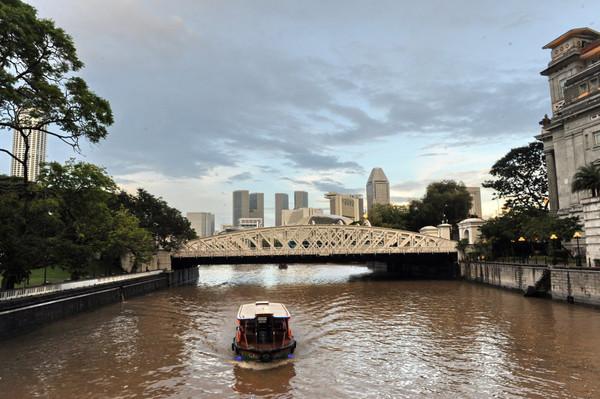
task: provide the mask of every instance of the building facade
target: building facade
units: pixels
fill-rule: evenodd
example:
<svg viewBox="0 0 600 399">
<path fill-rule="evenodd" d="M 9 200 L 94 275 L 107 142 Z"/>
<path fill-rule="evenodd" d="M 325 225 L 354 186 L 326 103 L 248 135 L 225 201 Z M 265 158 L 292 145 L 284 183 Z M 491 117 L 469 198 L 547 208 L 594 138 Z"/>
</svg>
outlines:
<svg viewBox="0 0 600 399">
<path fill-rule="evenodd" d="M 244 229 L 259 228 L 264 227 L 262 218 L 241 218 L 237 221 L 239 221 L 238 226 L 239 228 Z"/>
<path fill-rule="evenodd" d="M 275 226 L 282 226 L 282 210 L 289 210 L 289 199 L 288 194 L 284 193 L 275 193 Z"/>
<path fill-rule="evenodd" d="M 343 194 L 331 192 L 325 194 L 325 198 L 329 199 L 330 203 L 330 214 L 350 218 L 354 221 L 359 221 L 363 214 L 363 208 L 362 210 L 363 200 L 362 195 L 352 194 Z"/>
<path fill-rule="evenodd" d="M 305 191 L 294 191 L 294 209 L 307 208 L 308 208 L 308 193 Z"/>
<path fill-rule="evenodd" d="M 548 78 L 552 108 L 552 117 L 545 116 L 541 123 L 541 134 L 535 138 L 543 142 L 548 175 L 549 197 L 549 208 L 560 216 L 577 216 L 582 219 L 582 199 L 588 197 L 590 193 L 572 192 L 571 187 L 573 177 L 579 167 L 590 163 L 600 164 L 600 33 L 588 28 L 577 28 L 566 32 L 543 47 L 551 50 L 551 59 L 546 69 L 540 73 Z"/>
<path fill-rule="evenodd" d="M 367 199 L 367 209 L 369 213 L 373 205 L 376 204 L 390 204 L 390 191 L 389 182 L 385 174 L 381 168 L 373 168 L 368 179 L 366 187 Z"/>
<path fill-rule="evenodd" d="M 471 209 L 470 207 L 469 214 L 471 216 L 475 216 L 482 219 L 482 210 L 481 195 L 481 191 L 480 187 L 465 187 L 471 196 L 472 200 Z"/>
<path fill-rule="evenodd" d="M 264 220 L 264 193 L 249 193 L 249 218 L 259 218 Z"/>
<path fill-rule="evenodd" d="M 211 213 L 205 212 L 187 212 L 186 217 L 190 222 L 192 227 L 196 232 L 199 237 L 210 236 L 214 234 L 215 230 L 215 215 Z"/>
<path fill-rule="evenodd" d="M 45 162 L 46 154 L 46 147 L 47 135 L 43 132 L 35 130 L 30 130 L 28 133 L 29 151 L 27 163 L 28 175 L 28 181 L 37 181 L 40 171 L 41 164 Z M 25 140 L 19 132 L 15 131 L 14 130 L 13 135 L 12 152 L 18 159 L 25 159 Z M 24 177 L 24 168 L 22 164 L 13 159 L 12 158 L 10 172 L 11 176 Z"/>
<path fill-rule="evenodd" d="M 249 206 L 249 190 L 237 190 L 233 192 L 233 207 L 232 224 L 235 226 L 239 226 L 239 219 L 246 218 L 250 217 Z"/>
<path fill-rule="evenodd" d="M 300 209 L 288 210 L 282 210 L 282 226 L 308 224 L 309 219 L 313 216 L 319 215 L 323 215 L 323 210 L 315 208 L 298 208 Z"/>
</svg>

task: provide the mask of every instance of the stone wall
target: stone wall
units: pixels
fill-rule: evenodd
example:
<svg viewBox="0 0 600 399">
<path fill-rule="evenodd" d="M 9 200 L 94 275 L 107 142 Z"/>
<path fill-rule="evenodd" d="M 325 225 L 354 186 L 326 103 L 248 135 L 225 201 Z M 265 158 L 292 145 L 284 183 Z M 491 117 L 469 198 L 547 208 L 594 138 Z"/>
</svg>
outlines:
<svg viewBox="0 0 600 399">
<path fill-rule="evenodd" d="M 484 263 L 470 262 L 460 262 L 460 269 L 461 277 L 466 280 L 473 281 L 522 292 L 528 295 L 548 296 L 555 300 L 596 306 L 600 306 L 600 269 L 593 268 L 572 268 L 545 266 L 539 266 L 505 263 L 498 263 L 488 262 Z"/>
<path fill-rule="evenodd" d="M 461 278 L 471 281 L 475 281 L 500 287 L 520 291 L 524 293 L 531 293 L 541 281 L 544 276 L 544 272 L 548 268 L 545 266 L 523 265 L 519 264 L 486 262 L 486 263 L 461 262 L 460 266 Z"/>
<path fill-rule="evenodd" d="M 600 306 L 600 270 L 596 269 L 582 268 L 551 268 L 551 294 L 553 299 L 565 301 L 572 303 L 579 303 L 597 306 Z"/>
</svg>

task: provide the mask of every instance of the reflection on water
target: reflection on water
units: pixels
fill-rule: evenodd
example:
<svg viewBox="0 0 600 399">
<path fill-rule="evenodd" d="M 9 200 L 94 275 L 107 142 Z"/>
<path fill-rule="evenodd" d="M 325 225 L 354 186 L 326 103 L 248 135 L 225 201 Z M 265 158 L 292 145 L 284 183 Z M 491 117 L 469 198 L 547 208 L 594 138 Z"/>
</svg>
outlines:
<svg viewBox="0 0 600 399">
<path fill-rule="evenodd" d="M 201 267 L 199 286 L 165 290 L 56 322 L 32 333 L 0 343 L 0 397 L 100 398 L 215 397 L 468 397 L 593 397 L 600 389 L 600 349 L 597 344 L 600 332 L 600 311 L 526 297 L 518 294 L 457 281 L 392 281 L 368 277 L 369 269 L 360 266 L 318 265 L 290 265 L 286 271 L 274 265 Z M 298 344 L 294 359 L 268 364 L 236 362 L 230 347 L 235 327 L 235 315 L 239 304 L 263 299 L 286 303 L 292 314 L 292 325 Z"/>
</svg>

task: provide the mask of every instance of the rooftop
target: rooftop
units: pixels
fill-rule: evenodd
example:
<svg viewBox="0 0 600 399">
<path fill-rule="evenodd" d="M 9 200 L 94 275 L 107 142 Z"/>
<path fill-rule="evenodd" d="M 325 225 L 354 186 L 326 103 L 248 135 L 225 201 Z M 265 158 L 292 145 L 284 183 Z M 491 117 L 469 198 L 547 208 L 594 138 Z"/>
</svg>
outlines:
<svg viewBox="0 0 600 399">
<path fill-rule="evenodd" d="M 553 49 L 557 47 L 563 43 L 571 38 L 576 37 L 586 37 L 591 39 L 595 39 L 600 37 L 600 33 L 590 28 L 585 27 L 581 28 L 575 28 L 568 31 L 557 38 L 553 40 L 544 46 L 543 49 Z"/>
<path fill-rule="evenodd" d="M 239 320 L 254 319 L 258 315 L 271 315 L 272 317 L 283 318 L 289 318 L 290 314 L 286 307 L 280 303 L 270 303 L 267 301 L 258 301 L 254 303 L 244 304 L 240 306 L 237 317 Z"/>
</svg>

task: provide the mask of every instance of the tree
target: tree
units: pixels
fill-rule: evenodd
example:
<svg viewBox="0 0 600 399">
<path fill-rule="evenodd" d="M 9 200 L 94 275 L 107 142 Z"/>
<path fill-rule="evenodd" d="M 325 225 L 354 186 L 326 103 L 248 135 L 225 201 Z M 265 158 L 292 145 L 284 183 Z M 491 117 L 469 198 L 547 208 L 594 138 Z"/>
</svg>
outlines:
<svg viewBox="0 0 600 399">
<path fill-rule="evenodd" d="M 145 228 L 149 231 L 153 238 L 157 249 L 163 249 L 169 251 L 178 249 L 188 241 L 197 237 L 188 220 L 182 216 L 178 210 L 169 206 L 162 198 L 154 196 L 143 189 L 138 189 L 137 195 L 130 195 L 124 192 L 119 193 L 119 203 L 121 204 L 139 219 L 141 227 Z"/>
<path fill-rule="evenodd" d="M 110 205 L 115 202 L 117 187 L 112 179 L 103 169 L 91 164 L 71 160 L 64 165 L 53 163 L 47 164 L 40 175 L 39 184 L 45 195 L 57 199 L 58 203 L 57 211 L 64 227 L 55 235 L 51 263 L 71 272 L 71 278 L 76 280 L 84 275 L 94 263 L 117 264 L 121 255 L 132 253 L 137 263 L 148 260 L 153 248 L 151 235 L 139 225 L 139 220 L 123 207 L 114 208 Z"/>
<path fill-rule="evenodd" d="M 466 218 L 471 207 L 472 199 L 469 193 L 463 183 L 459 183 L 452 180 L 443 180 L 445 181 L 435 182 L 428 185 L 425 196 L 420 200 L 414 200 L 409 204 L 408 215 L 408 227 L 412 230 L 416 231 L 427 225 L 437 225 L 444 222 L 455 225 L 460 221 Z"/>
<path fill-rule="evenodd" d="M 47 266 L 49 262 L 49 255 L 53 250 L 54 241 L 52 238 L 62 225 L 57 213 L 57 203 L 54 199 L 41 197 L 36 186 L 27 188 L 28 192 L 36 194 L 35 197 L 26 202 L 21 200 L 24 189 L 19 179 L 0 176 L 0 238 L 0 274 L 2 278 L 2 289 L 12 289 L 18 283 L 24 280 L 29 276 L 31 269 Z"/>
<path fill-rule="evenodd" d="M 405 206 L 400 206 L 389 204 L 374 204 L 368 216 L 372 226 L 400 229 L 407 229 L 407 222 L 408 208 Z"/>
<path fill-rule="evenodd" d="M 508 153 L 493 165 L 490 173 L 496 179 L 485 181 L 481 186 L 494 189 L 496 198 L 504 199 L 506 209 L 519 209 L 534 208 L 543 209 L 547 207 L 548 188 L 547 175 L 542 143 L 535 141 L 526 146 L 511 149 Z"/>
<path fill-rule="evenodd" d="M 72 74 L 82 68 L 83 64 L 78 58 L 72 38 L 50 20 L 38 18 L 35 9 L 19 0 L 3 0 L 0 4 L 0 130 L 15 131 L 20 135 L 26 145 L 22 156 L 5 147 L 0 149 L 24 167 L 24 184 L 28 179 L 29 140 L 32 131 L 40 131 L 61 140 L 78 151 L 80 138 L 84 137 L 95 143 L 107 136 L 107 127 L 113 123 L 112 111 L 108 102 L 91 91 L 84 80 Z"/>
<path fill-rule="evenodd" d="M 578 169 L 573 178 L 572 187 L 572 192 L 586 191 L 590 191 L 593 198 L 600 195 L 600 166 L 593 164 L 583 166 Z"/>
<path fill-rule="evenodd" d="M 519 237 L 523 237 L 530 246 L 534 244 L 539 245 L 543 245 L 547 244 L 552 234 L 565 241 L 569 241 L 575 232 L 581 230 L 581 225 L 579 219 L 575 217 L 560 218 L 544 209 L 529 208 L 525 210 L 512 210 L 501 216 L 487 220 L 485 224 L 481 227 L 481 236 L 491 246 L 491 250 L 494 256 L 505 256 L 511 254 Z"/>
</svg>

